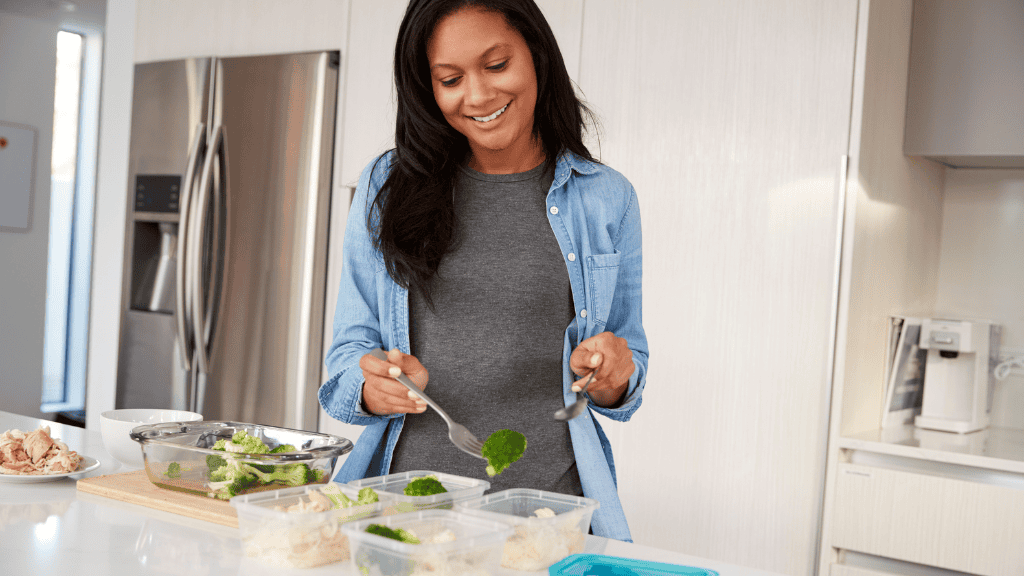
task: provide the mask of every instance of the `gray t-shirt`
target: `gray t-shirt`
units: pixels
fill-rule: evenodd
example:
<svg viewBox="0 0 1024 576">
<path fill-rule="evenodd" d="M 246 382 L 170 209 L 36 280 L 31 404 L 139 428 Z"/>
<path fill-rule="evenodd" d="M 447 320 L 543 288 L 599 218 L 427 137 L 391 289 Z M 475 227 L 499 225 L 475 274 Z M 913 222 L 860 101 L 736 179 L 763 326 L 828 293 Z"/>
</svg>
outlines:
<svg viewBox="0 0 1024 576">
<path fill-rule="evenodd" d="M 485 174 L 463 167 L 456 184 L 456 206 L 460 239 L 441 262 L 432 292 L 435 308 L 432 312 L 419 292 L 411 289 L 409 299 L 412 352 L 431 373 L 426 392 L 457 421 L 482 440 L 498 429 L 509 428 L 525 434 L 529 445 L 523 458 L 492 479 L 485 474 L 486 463 L 459 451 L 448 439 L 448 428 L 435 411 L 407 415 L 389 471 L 432 470 L 491 481 L 493 491 L 511 488 L 531 488 L 575 495 L 582 495 L 567 423 L 555 421 L 552 414 L 562 406 L 562 356 L 564 332 L 574 316 L 567 267 L 547 218 L 546 195 L 553 179 L 553 168 L 542 165 L 528 172 L 502 175 Z"/>
</svg>

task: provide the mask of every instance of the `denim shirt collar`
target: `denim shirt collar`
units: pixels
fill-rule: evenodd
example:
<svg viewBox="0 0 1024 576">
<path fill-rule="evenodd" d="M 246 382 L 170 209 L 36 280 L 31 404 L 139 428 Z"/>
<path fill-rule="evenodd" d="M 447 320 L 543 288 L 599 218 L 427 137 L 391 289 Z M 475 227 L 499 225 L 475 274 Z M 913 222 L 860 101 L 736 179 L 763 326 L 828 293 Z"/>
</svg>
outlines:
<svg viewBox="0 0 1024 576">
<path fill-rule="evenodd" d="M 595 164 L 580 157 L 574 153 L 569 151 L 564 151 L 559 156 L 556 162 L 555 176 L 552 185 L 552 189 L 556 189 L 562 186 L 569 178 L 572 171 L 585 175 L 590 175 L 597 172 L 599 168 Z"/>
</svg>

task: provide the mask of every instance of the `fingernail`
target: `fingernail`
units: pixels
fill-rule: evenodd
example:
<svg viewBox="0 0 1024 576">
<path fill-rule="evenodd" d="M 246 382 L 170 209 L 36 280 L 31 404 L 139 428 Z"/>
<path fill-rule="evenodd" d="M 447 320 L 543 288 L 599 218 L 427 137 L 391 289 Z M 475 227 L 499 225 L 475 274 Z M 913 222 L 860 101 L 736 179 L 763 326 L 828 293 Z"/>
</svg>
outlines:
<svg viewBox="0 0 1024 576">
<path fill-rule="evenodd" d="M 415 400 L 419 399 L 419 396 L 415 393 L 412 391 L 408 391 L 408 397 L 411 399 Z"/>
<path fill-rule="evenodd" d="M 599 363 L 601 359 L 601 355 L 599 354 L 593 354 L 591 358 L 591 365 L 595 365 Z"/>
<path fill-rule="evenodd" d="M 401 369 L 393 366 L 394 367 L 390 367 L 388 371 L 389 375 L 393 377 L 397 377 L 401 375 Z"/>
<path fill-rule="evenodd" d="M 426 407 L 425 403 L 424 405 L 418 406 L 416 409 L 417 412 L 421 412 L 425 411 Z"/>
<path fill-rule="evenodd" d="M 573 385 L 571 389 L 574 392 L 578 392 L 582 390 L 582 388 L 581 387 L 577 385 Z"/>
</svg>

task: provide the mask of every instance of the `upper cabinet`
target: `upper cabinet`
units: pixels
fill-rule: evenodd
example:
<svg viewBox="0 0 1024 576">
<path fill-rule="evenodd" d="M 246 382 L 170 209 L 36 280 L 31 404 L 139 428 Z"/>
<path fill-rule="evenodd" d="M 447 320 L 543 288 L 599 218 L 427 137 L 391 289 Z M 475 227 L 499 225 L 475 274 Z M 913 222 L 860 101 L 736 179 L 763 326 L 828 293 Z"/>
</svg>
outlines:
<svg viewBox="0 0 1024 576">
<path fill-rule="evenodd" d="M 1024 3 L 1017 0 L 987 0 L 983 2 L 965 2 L 957 0 L 915 0 L 914 7 L 904 152 L 911 156 L 922 156 L 955 167 L 1024 168 L 1024 65 Z"/>
</svg>

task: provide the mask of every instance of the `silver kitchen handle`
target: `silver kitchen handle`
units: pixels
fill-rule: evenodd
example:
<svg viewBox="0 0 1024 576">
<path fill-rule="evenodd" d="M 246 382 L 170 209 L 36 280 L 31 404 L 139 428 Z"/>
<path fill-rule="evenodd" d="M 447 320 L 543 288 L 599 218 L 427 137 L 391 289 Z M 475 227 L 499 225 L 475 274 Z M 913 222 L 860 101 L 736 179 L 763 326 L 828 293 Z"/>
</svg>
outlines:
<svg viewBox="0 0 1024 576">
<path fill-rule="evenodd" d="M 212 361 L 209 355 L 212 348 L 212 344 L 220 314 L 222 293 L 229 249 L 229 221 L 227 217 L 229 204 L 227 163 L 226 128 L 221 126 L 219 131 L 220 137 L 217 147 L 211 149 L 218 160 L 216 174 L 212 180 L 214 184 L 213 195 L 213 238 L 209 246 L 212 256 L 213 267 L 206 314 L 204 318 L 205 325 L 201 331 L 202 352 L 206 360 L 207 369 L 212 368 Z M 194 388 L 195 412 L 202 413 L 208 377 L 206 372 L 197 379 Z"/>
<path fill-rule="evenodd" d="M 200 373 L 206 374 L 209 370 L 209 360 L 206 338 L 205 307 L 203 284 L 203 255 L 208 248 L 203 241 L 209 213 L 207 209 L 213 174 L 213 161 L 223 140 L 223 128 L 219 125 L 213 130 L 213 138 L 207 152 L 202 172 L 196 204 L 198 211 L 197 221 L 191 230 L 191 273 L 189 279 L 193 293 L 192 322 L 197 338 L 195 353 Z"/>
<path fill-rule="evenodd" d="M 221 125 L 219 146 L 213 150 L 217 158 L 217 174 L 213 180 L 214 208 L 214 236 L 210 246 L 214 257 L 210 291 L 205 320 L 204 336 L 208 348 L 211 344 L 216 332 L 216 328 L 220 315 L 222 294 L 230 249 L 229 221 L 228 217 L 229 201 L 227 146 L 226 128 Z"/>
<path fill-rule="evenodd" d="M 194 139 L 189 151 L 186 172 L 180 200 L 176 266 L 175 291 L 175 302 L 176 334 L 184 363 L 184 367 L 187 372 L 191 369 L 193 350 L 189 345 L 194 345 L 194 340 L 189 338 L 190 330 L 189 312 L 186 308 L 186 283 L 185 276 L 189 230 L 192 193 L 192 185 L 200 155 L 200 151 L 206 139 L 206 132 L 205 125 L 201 122 L 197 125 Z"/>
</svg>

